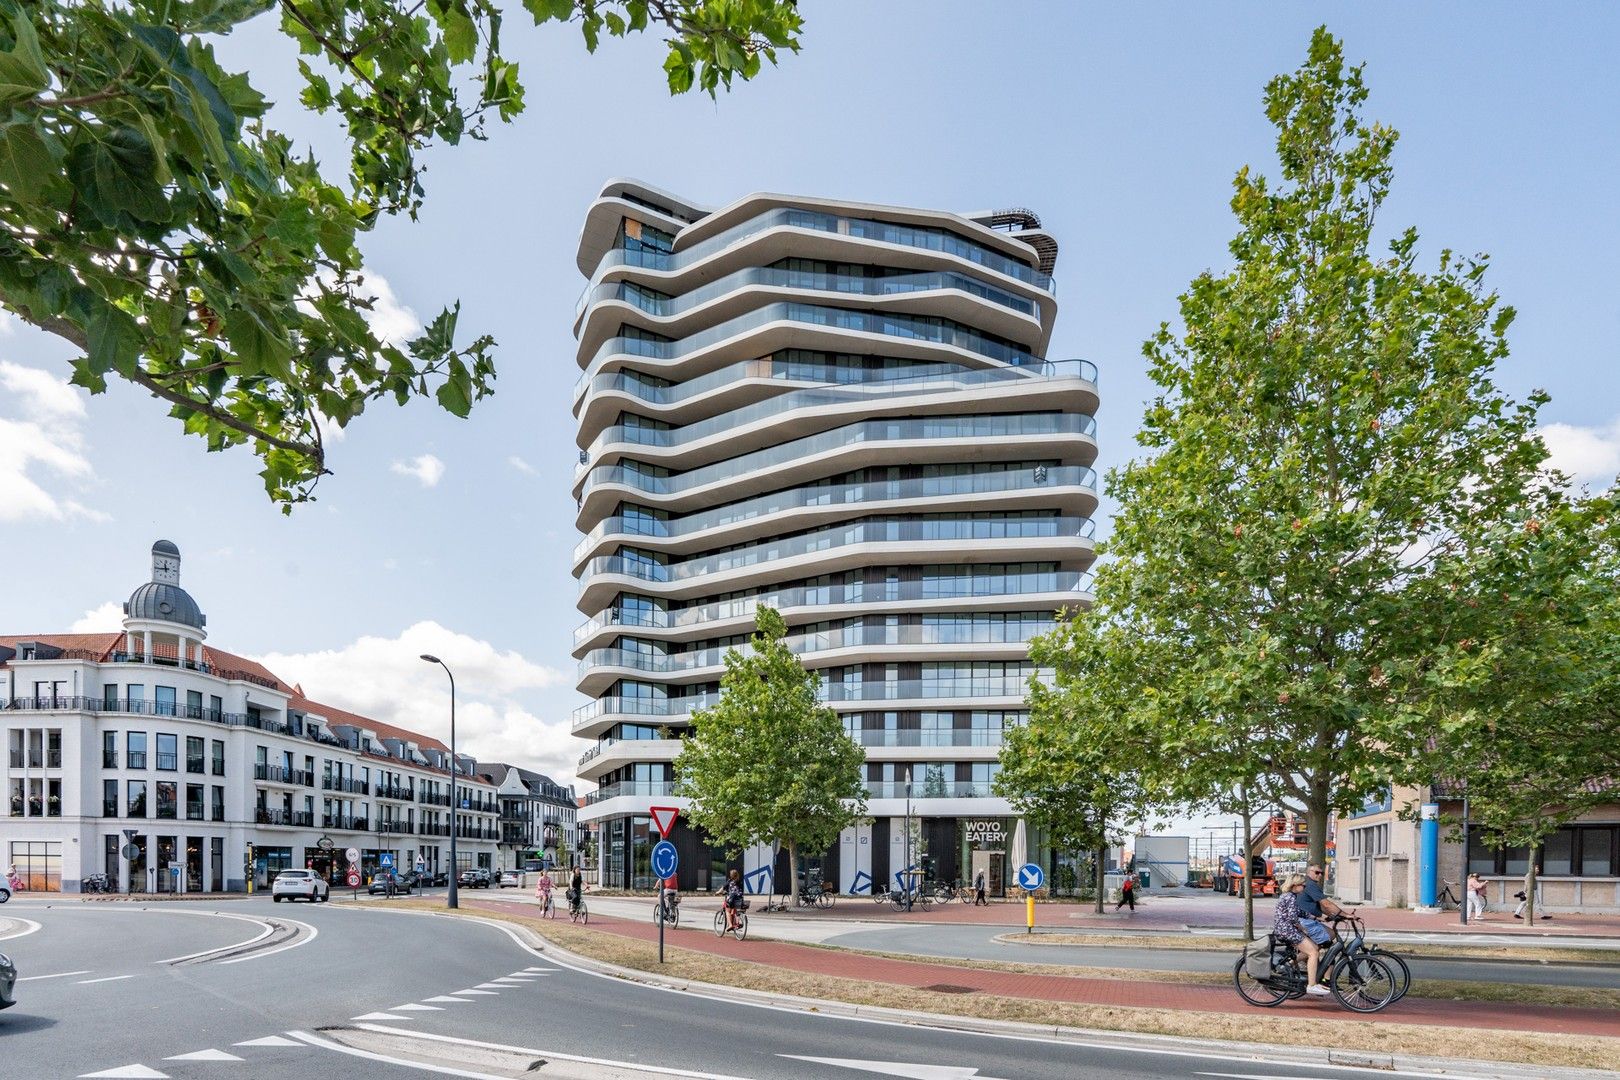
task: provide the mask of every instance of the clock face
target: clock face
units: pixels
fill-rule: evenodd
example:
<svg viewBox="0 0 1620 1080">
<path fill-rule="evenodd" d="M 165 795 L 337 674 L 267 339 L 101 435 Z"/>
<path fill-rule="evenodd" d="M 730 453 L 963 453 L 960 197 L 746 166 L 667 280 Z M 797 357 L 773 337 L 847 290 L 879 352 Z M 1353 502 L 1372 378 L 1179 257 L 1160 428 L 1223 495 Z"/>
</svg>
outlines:
<svg viewBox="0 0 1620 1080">
<path fill-rule="evenodd" d="M 179 572 L 179 560 L 169 557 L 156 557 L 153 562 L 154 579 L 177 580 Z"/>
</svg>

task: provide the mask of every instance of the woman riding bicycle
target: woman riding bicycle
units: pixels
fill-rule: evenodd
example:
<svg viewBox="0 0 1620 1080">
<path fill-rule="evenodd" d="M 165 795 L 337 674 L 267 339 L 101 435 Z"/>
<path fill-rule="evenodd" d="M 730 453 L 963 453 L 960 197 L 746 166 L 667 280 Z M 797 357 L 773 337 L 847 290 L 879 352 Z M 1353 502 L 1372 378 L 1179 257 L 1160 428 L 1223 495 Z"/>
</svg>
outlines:
<svg viewBox="0 0 1620 1080">
<path fill-rule="evenodd" d="M 581 869 L 576 865 L 571 876 L 567 898 L 571 912 L 577 909 L 582 900 L 583 879 Z"/>
<path fill-rule="evenodd" d="M 725 896 L 723 908 L 726 913 L 726 925 L 728 930 L 735 930 L 737 926 L 737 915 L 743 904 L 743 889 L 740 871 L 734 868 L 728 871 L 727 879 L 721 890 Z"/>
<path fill-rule="evenodd" d="M 1330 995 L 1331 991 L 1318 983 L 1317 974 L 1320 952 L 1319 948 L 1306 932 L 1299 907 L 1299 899 L 1304 890 L 1306 882 L 1303 875 L 1291 874 L 1285 880 L 1274 911 L 1273 939 L 1277 942 L 1294 946 L 1307 959 L 1307 993 L 1317 996 Z"/>
<path fill-rule="evenodd" d="M 549 874 L 549 870 L 542 869 L 535 891 L 535 897 L 539 901 L 542 911 L 542 916 L 549 915 L 554 915 L 552 897 L 554 884 Z"/>
</svg>

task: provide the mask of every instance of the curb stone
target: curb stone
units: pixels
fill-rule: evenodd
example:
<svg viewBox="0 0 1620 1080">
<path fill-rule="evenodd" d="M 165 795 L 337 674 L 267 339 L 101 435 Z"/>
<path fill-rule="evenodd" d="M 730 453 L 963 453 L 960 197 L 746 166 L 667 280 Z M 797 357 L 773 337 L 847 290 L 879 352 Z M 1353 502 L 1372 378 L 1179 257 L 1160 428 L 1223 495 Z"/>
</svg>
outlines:
<svg viewBox="0 0 1620 1080">
<path fill-rule="evenodd" d="M 683 992 L 734 1004 L 740 1001 L 775 1008 L 998 1036 L 1029 1036 L 1074 1044 L 1100 1044 L 1113 1049 L 1150 1049 L 1188 1055 L 1207 1054 L 1228 1058 L 1245 1057 L 1259 1063 L 1282 1065 L 1322 1065 L 1324 1049 L 1279 1047 L 1262 1044 L 1146 1034 L 965 1017 L 780 994 L 667 977 L 582 956 L 553 943 L 527 927 L 505 921 L 458 913 L 458 917 L 505 927 L 524 939 L 529 948 L 555 957 L 578 970 L 667 990 Z M 1562 1067 L 1327 1049 L 1324 1056 L 1329 1065 L 1424 1073 L 1440 1078 L 1465 1072 L 1474 1080 L 1612 1080 L 1614 1074 L 1608 1070 Z"/>
</svg>

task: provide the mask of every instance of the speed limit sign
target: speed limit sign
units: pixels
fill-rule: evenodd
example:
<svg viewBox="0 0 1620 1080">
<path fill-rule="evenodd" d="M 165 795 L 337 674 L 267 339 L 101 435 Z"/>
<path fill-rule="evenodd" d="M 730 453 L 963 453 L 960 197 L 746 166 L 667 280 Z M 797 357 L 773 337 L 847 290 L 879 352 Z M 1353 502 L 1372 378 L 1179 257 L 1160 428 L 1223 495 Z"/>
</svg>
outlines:
<svg viewBox="0 0 1620 1080">
<path fill-rule="evenodd" d="M 358 869 L 351 867 L 346 874 L 347 885 L 352 888 L 357 888 L 361 880 L 361 876 Z"/>
</svg>

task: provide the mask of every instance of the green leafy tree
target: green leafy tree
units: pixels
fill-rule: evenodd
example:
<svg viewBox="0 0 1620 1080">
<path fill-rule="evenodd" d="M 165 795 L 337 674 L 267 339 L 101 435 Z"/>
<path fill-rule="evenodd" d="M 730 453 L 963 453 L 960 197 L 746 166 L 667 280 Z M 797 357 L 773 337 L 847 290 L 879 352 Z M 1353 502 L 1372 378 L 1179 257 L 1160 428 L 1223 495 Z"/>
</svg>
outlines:
<svg viewBox="0 0 1620 1080">
<path fill-rule="evenodd" d="M 836 843 L 842 830 L 864 817 L 863 752 L 847 735 L 837 714 L 818 699 L 818 677 L 806 670 L 784 642 L 787 626 L 778 610 L 760 606 L 749 653 L 728 649 L 718 704 L 692 713 L 693 734 L 685 740 L 675 763 L 676 793 L 691 800 L 688 816 L 716 842 L 734 853 L 753 843 L 772 842 L 787 846 L 792 868 L 790 892 L 798 899 L 798 854 L 825 851 Z"/>
<path fill-rule="evenodd" d="M 1118 665 L 1124 659 L 1088 612 L 1062 619 L 1053 630 L 1032 640 L 1029 653 L 1036 667 L 1053 671 L 1051 684 L 1032 677 L 1028 691 L 1029 721 L 1006 732 L 993 790 L 1011 803 L 1029 822 L 1045 831 L 1056 848 L 1078 855 L 1083 852 L 1094 855 L 1095 910 L 1103 911 L 1106 847 L 1120 838 L 1119 827 L 1144 821 L 1156 800 L 1138 758 L 1130 752 L 1122 737 L 1125 717 L 1138 701 L 1139 684 Z"/>
<path fill-rule="evenodd" d="M 1416 718 L 1407 733 L 1405 781 L 1424 785 L 1437 781 L 1468 796 L 1468 820 L 1505 845 L 1536 850 L 1549 835 L 1596 806 L 1616 801 L 1620 769 L 1620 489 L 1598 498 L 1572 500 L 1551 496 L 1535 515 L 1486 535 L 1484 544 L 1451 567 L 1451 588 L 1469 617 L 1466 635 L 1456 637 L 1413 672 L 1431 691 L 1416 701 Z M 1529 858 L 1525 886 L 1532 920 L 1539 858 Z"/>
<path fill-rule="evenodd" d="M 1374 252 L 1374 222 L 1391 184 L 1395 131 L 1361 117 L 1367 93 L 1360 67 L 1346 67 L 1339 42 L 1323 29 L 1314 34 L 1305 64 L 1266 87 L 1265 113 L 1276 127 L 1280 185 L 1241 169 L 1231 203 L 1238 222 L 1230 271 L 1202 273 L 1180 298 L 1180 328 L 1164 325 L 1143 348 L 1160 395 L 1148 406 L 1138 438 L 1149 454 L 1112 472 L 1108 487 L 1120 506 L 1097 594 L 1103 616 L 1138 647 L 1169 660 L 1171 702 L 1196 707 L 1194 716 L 1169 724 L 1156 742 L 1168 761 L 1192 763 L 1214 755 L 1235 755 L 1206 793 L 1213 799 L 1240 777 L 1263 777 L 1278 797 L 1306 812 L 1313 861 L 1323 861 L 1328 817 L 1358 807 L 1394 774 L 1407 697 L 1390 679 L 1393 666 L 1443 647 L 1457 611 L 1436 568 L 1522 513 L 1546 453 L 1533 429 L 1540 394 L 1524 405 L 1511 402 L 1490 382 L 1512 315 L 1485 286 L 1486 261 L 1442 253 L 1434 270 L 1420 269 L 1416 231 L 1396 232 L 1384 253 Z"/>
<path fill-rule="evenodd" d="M 460 335 L 453 303 L 408 344 L 382 341 L 363 316 L 376 299 L 365 289 L 357 240 L 385 215 L 416 215 L 425 197 L 419 154 L 430 145 L 484 137 L 486 119 L 512 120 L 525 106 L 517 65 L 501 52 L 502 10 L 483 0 L 0 0 L 0 306 L 79 348 L 72 381 L 100 393 L 110 377 L 129 381 L 168 403 L 173 416 L 214 450 L 248 443 L 262 460 L 265 489 L 285 509 L 307 498 L 326 468 L 322 426 L 348 424 L 373 400 L 427 397 L 463 417 L 496 379 L 491 337 Z M 593 52 L 601 38 L 657 29 L 669 45 L 665 66 L 672 94 L 698 87 L 711 95 L 796 47 L 801 23 L 792 0 L 524 0 L 536 23 L 576 21 Z M 265 121 L 268 104 L 245 72 L 226 70 L 215 58 L 212 40 L 271 10 L 299 48 L 305 107 L 340 118 L 349 144 L 348 178 L 336 181 Z"/>
</svg>

